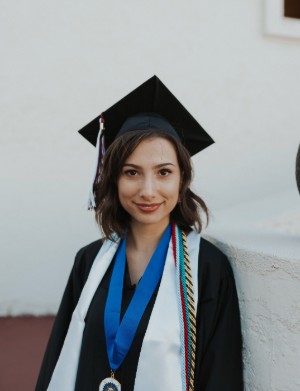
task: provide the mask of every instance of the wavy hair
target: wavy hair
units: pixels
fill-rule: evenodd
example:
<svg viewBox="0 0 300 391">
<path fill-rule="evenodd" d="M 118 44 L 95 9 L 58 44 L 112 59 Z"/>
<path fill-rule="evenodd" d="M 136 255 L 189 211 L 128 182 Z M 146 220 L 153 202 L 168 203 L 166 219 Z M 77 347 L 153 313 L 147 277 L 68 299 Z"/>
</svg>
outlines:
<svg viewBox="0 0 300 391">
<path fill-rule="evenodd" d="M 209 221 L 209 211 L 204 201 L 190 189 L 193 174 L 192 163 L 189 153 L 182 143 L 170 135 L 162 131 L 155 129 L 150 129 L 145 131 L 132 131 L 118 137 L 110 146 L 107 150 L 104 157 L 102 166 L 97 175 L 94 187 L 96 205 L 95 210 L 95 217 L 96 221 L 106 238 L 113 240 L 113 234 L 116 233 L 119 237 L 123 237 L 125 230 L 129 228 L 131 216 L 124 209 L 120 203 L 118 195 L 118 180 L 124 163 L 142 141 L 158 137 L 163 138 L 171 142 L 176 152 L 177 157 L 181 173 L 181 185 L 179 193 L 179 201 L 173 210 L 170 215 L 170 221 L 177 224 L 184 231 L 188 232 L 193 228 L 200 233 L 203 227 L 202 214 L 206 216 L 206 226 Z"/>
</svg>

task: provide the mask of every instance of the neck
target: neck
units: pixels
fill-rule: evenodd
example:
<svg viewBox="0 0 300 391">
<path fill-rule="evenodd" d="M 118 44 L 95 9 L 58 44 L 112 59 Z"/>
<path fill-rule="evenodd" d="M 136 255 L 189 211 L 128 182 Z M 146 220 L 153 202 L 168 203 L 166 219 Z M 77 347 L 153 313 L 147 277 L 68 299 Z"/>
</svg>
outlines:
<svg viewBox="0 0 300 391">
<path fill-rule="evenodd" d="M 136 251 L 143 251 L 148 252 L 154 250 L 157 246 L 163 234 L 167 227 L 168 223 L 162 225 L 158 227 L 156 224 L 152 224 L 146 225 L 144 224 L 132 223 L 129 231 L 127 237 L 127 244 Z"/>
</svg>

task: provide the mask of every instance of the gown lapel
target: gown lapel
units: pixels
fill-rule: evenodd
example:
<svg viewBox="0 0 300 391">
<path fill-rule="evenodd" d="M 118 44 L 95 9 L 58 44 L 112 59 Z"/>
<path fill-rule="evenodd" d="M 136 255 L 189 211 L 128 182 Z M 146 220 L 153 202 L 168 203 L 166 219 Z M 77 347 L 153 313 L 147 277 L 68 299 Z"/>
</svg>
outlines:
<svg viewBox="0 0 300 391">
<path fill-rule="evenodd" d="M 180 314 L 181 309 L 178 309 L 176 294 L 176 271 L 173 254 L 172 240 L 170 240 L 167 256 L 161 282 L 145 336 L 142 345 L 136 377 L 134 391 L 162 391 L 167 389 L 182 390 L 183 386 L 181 373 L 182 369 L 181 361 Z M 58 360 L 49 385 L 47 391 L 74 391 L 83 333 L 85 325 L 84 320 L 93 297 L 118 248 L 119 241 L 115 242 L 107 240 L 102 246 L 96 257 L 77 305 L 73 313 L 69 328 Z M 187 237 L 187 242 L 195 292 L 198 292 L 198 259 L 200 244 L 200 236 L 193 231 Z M 197 308 L 197 295 L 195 295 L 195 308 Z"/>
<path fill-rule="evenodd" d="M 81 347 L 83 333 L 85 324 L 84 322 L 88 309 L 96 290 L 112 260 L 117 249 L 119 242 L 105 241 L 98 253 L 96 257 L 91 270 L 89 276 L 83 289 L 77 305 L 73 313 L 69 327 L 61 352 L 50 381 L 47 391 L 74 391 L 75 387 L 77 371 Z"/>
</svg>

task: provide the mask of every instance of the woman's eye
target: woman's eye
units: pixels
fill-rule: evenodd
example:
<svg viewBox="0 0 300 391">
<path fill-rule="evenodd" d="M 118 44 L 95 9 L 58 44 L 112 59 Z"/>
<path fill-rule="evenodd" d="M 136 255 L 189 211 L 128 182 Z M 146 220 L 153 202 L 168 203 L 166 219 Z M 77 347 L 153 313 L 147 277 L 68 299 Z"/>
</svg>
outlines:
<svg viewBox="0 0 300 391">
<path fill-rule="evenodd" d="M 161 169 L 159 172 L 160 175 L 162 176 L 166 176 L 170 174 L 172 172 L 168 169 Z"/>
<path fill-rule="evenodd" d="M 137 171 L 132 169 L 131 170 L 127 170 L 125 171 L 125 175 L 132 176 L 133 176 L 137 175 Z"/>
</svg>

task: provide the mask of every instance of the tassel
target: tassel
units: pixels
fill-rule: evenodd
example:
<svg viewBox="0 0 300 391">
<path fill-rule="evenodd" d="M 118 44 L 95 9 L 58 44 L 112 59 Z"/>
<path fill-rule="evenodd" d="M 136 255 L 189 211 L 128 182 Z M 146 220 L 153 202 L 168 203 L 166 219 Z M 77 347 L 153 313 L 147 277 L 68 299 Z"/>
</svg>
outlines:
<svg viewBox="0 0 300 391">
<path fill-rule="evenodd" d="M 93 210 L 96 208 L 95 195 L 94 190 L 97 179 L 102 169 L 104 155 L 105 153 L 104 132 L 105 131 L 103 114 L 101 114 L 99 120 L 99 130 L 97 138 L 96 149 L 96 161 L 94 170 L 94 174 L 92 179 L 92 183 L 88 196 L 88 210 Z"/>
</svg>

